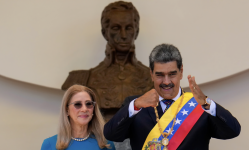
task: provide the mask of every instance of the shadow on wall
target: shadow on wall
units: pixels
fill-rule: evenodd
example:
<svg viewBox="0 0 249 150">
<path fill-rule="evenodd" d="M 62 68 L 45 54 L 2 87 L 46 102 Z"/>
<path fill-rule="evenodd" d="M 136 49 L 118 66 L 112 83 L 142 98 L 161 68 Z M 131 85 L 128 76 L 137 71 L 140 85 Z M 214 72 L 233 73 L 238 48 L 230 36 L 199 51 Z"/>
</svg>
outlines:
<svg viewBox="0 0 249 150">
<path fill-rule="evenodd" d="M 0 149 L 7 149 L 11 150 L 22 149 L 29 150 L 40 149 L 42 143 L 44 139 L 56 134 L 57 133 L 59 110 L 63 93 L 63 91 L 59 90 L 51 89 L 18 81 L 13 80 L 2 76 L 0 76 L 0 116 L 1 120 L 0 127 L 1 131 L 0 138 L 1 142 Z M 15 144 L 12 142 L 15 141 Z"/>
<path fill-rule="evenodd" d="M 0 102 L 2 103 L 6 101 L 12 105 L 14 105 L 25 108 L 43 112 L 44 110 L 58 114 L 58 108 L 59 110 L 58 102 L 60 104 L 64 91 L 56 89 L 48 88 L 23 82 L 7 78 L 0 75 Z"/>
</svg>

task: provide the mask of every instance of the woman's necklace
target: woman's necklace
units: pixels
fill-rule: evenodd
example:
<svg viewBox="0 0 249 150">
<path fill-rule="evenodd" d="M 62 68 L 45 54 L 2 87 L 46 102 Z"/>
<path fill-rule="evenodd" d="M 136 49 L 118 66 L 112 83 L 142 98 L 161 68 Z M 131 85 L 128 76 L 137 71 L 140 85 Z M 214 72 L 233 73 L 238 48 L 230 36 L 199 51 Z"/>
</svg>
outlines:
<svg viewBox="0 0 249 150">
<path fill-rule="evenodd" d="M 90 137 L 90 132 L 85 138 L 75 138 L 71 137 L 73 140 L 78 141 L 83 141 L 87 139 L 88 139 L 89 135 Z"/>
<path fill-rule="evenodd" d="M 168 150 L 167 147 L 167 146 L 169 143 L 169 139 L 167 137 L 172 133 L 174 125 L 175 125 L 176 117 L 177 114 L 182 103 L 184 96 L 183 89 L 182 92 L 182 97 L 180 101 L 180 105 L 179 103 L 177 110 L 175 114 L 173 123 L 171 128 L 169 132 L 170 133 L 163 132 L 163 131 L 160 125 L 159 120 L 158 112 L 156 108 L 157 107 L 154 107 L 156 116 L 156 120 L 158 124 L 159 130 L 161 134 L 163 137 L 162 141 L 162 145 L 164 146 L 163 150 Z"/>
</svg>

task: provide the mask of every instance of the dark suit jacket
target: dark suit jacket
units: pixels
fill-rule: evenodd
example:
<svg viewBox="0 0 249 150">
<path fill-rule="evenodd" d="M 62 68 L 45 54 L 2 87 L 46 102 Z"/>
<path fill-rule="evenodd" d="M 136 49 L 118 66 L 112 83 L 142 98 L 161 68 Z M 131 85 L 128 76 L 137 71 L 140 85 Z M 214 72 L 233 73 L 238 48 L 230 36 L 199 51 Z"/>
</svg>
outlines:
<svg viewBox="0 0 249 150">
<path fill-rule="evenodd" d="M 104 134 L 107 139 L 112 141 L 121 142 L 127 138 L 130 138 L 130 143 L 133 150 L 141 150 L 144 143 L 150 131 L 156 124 L 156 117 L 154 109 L 153 107 L 144 108 L 137 114 L 130 118 L 129 117 L 129 112 L 128 110 L 130 101 L 140 96 L 132 96 L 126 98 L 123 106 L 114 116 L 110 121 L 105 124 L 104 130 Z M 177 150 L 208 150 L 211 137 L 221 139 L 228 139 L 233 138 L 239 135 L 241 128 L 239 123 L 235 117 L 233 117 L 231 113 L 218 104 L 216 102 L 216 117 L 213 116 L 205 112 L 202 115 L 193 127 L 189 133 L 180 145 Z M 162 107 L 161 109 L 160 102 L 157 108 L 160 119 L 163 114 Z"/>
</svg>

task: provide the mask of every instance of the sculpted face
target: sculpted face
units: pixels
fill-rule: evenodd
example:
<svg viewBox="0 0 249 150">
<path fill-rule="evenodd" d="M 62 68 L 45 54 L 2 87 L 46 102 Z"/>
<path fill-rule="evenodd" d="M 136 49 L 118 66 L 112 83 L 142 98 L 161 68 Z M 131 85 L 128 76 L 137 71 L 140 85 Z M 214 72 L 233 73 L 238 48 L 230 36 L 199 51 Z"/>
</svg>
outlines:
<svg viewBox="0 0 249 150">
<path fill-rule="evenodd" d="M 178 95 L 180 84 L 180 80 L 182 79 L 183 73 L 183 65 L 180 70 L 177 67 L 177 62 L 175 61 L 170 61 L 172 62 L 164 63 L 154 63 L 154 69 L 153 73 L 151 70 L 151 75 L 153 83 L 154 81 L 154 86 L 156 90 L 160 96 L 166 99 L 172 99 Z"/>
<path fill-rule="evenodd" d="M 136 33 L 137 29 L 135 28 L 135 24 L 133 14 L 131 11 L 112 11 L 112 13 L 110 13 L 108 18 L 110 19 L 109 25 L 106 31 L 105 35 L 104 35 L 110 46 L 115 48 L 117 52 L 128 52 L 133 45 L 134 45 L 134 41 L 136 37 Z"/>
<path fill-rule="evenodd" d="M 89 108 L 86 107 L 85 103 L 88 101 L 92 101 L 90 96 L 87 92 L 83 91 L 78 93 L 73 96 L 72 97 L 69 103 L 80 103 L 82 104 L 81 108 L 77 108 L 72 104 L 68 106 L 68 114 L 70 118 L 70 121 L 71 125 L 86 126 L 91 121 L 93 114 L 94 107 L 89 109 Z"/>
</svg>

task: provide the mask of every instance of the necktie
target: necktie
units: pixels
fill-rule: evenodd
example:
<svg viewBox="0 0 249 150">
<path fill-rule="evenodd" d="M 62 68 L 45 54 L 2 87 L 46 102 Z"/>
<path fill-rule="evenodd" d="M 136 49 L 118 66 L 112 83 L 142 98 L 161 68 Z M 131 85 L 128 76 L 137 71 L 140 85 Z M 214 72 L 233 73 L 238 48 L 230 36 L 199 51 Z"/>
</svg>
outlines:
<svg viewBox="0 0 249 150">
<path fill-rule="evenodd" d="M 165 113 L 174 101 L 175 100 L 171 100 L 165 99 L 161 101 L 166 105 L 166 109 L 164 110 L 164 114 Z"/>
</svg>

